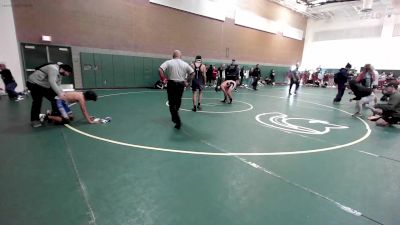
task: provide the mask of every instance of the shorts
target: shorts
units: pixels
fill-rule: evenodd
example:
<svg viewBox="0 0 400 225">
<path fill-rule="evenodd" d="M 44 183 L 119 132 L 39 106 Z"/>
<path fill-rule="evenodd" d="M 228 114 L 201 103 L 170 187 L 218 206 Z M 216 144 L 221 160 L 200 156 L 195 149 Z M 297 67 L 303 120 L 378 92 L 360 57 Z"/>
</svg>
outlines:
<svg viewBox="0 0 400 225">
<path fill-rule="evenodd" d="M 204 84 L 199 80 L 193 80 L 192 83 L 192 91 L 196 91 L 197 90 L 202 91 L 204 88 Z"/>
<path fill-rule="evenodd" d="M 69 115 L 73 113 L 72 112 L 67 103 L 63 100 L 59 99 L 56 96 L 56 100 L 57 110 L 53 112 L 52 113 L 53 116 L 59 116 L 65 118 L 69 118 Z"/>
</svg>

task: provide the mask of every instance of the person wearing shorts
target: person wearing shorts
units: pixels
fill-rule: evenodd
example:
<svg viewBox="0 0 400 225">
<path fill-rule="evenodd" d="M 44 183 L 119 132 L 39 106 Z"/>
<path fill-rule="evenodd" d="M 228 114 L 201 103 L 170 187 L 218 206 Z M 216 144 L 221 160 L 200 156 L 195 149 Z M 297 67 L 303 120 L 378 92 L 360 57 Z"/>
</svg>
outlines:
<svg viewBox="0 0 400 225">
<path fill-rule="evenodd" d="M 349 83 L 349 86 L 355 97 L 349 100 L 351 101 L 356 99 L 356 110 L 355 114 L 352 115 L 355 116 L 362 116 L 361 111 L 363 105 L 367 105 L 368 103 L 368 108 L 370 108 L 373 112 L 372 107 L 374 105 L 375 95 L 372 90 L 373 89 L 369 88 L 363 86 L 356 81 L 352 79 Z"/>
<path fill-rule="evenodd" d="M 86 101 L 97 101 L 97 94 L 92 91 L 78 92 L 72 91 L 74 92 L 65 92 L 62 100 L 56 96 L 55 98 L 56 106 L 56 110 L 54 110 L 44 117 L 46 119 L 55 123 L 56 124 L 68 124 L 74 119 L 73 114 L 68 104 L 77 103 L 79 104 L 84 117 L 88 122 L 90 124 L 99 123 L 94 121 L 94 117 L 90 116 L 87 110 Z"/>
<path fill-rule="evenodd" d="M 204 64 L 202 64 L 202 59 L 200 55 L 196 56 L 195 61 L 191 66 L 194 70 L 194 77 L 192 81 L 193 101 L 193 106 L 192 111 L 197 112 L 195 111 L 200 110 L 202 109 L 201 104 L 204 86 L 206 82 L 206 68 Z"/>
<path fill-rule="evenodd" d="M 230 80 L 226 80 L 221 84 L 220 88 L 224 94 L 224 98 L 221 102 L 227 103 L 231 104 L 233 99 L 232 95 L 232 91 L 236 88 L 236 81 Z"/>
</svg>

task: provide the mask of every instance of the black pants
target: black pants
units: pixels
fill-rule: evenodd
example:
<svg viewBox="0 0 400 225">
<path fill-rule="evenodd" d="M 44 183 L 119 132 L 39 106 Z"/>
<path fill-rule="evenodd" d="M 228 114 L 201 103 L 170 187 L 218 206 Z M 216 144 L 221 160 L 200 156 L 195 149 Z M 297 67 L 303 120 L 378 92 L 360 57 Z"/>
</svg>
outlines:
<svg viewBox="0 0 400 225">
<path fill-rule="evenodd" d="M 169 106 L 170 111 L 172 119 L 173 122 L 177 124 L 181 124 L 181 121 L 178 112 L 181 105 L 182 97 L 184 89 L 184 82 L 181 82 L 169 80 L 167 86 L 167 90 Z"/>
<path fill-rule="evenodd" d="M 23 95 L 24 94 L 15 91 L 16 86 L 17 88 L 17 83 L 13 82 L 11 83 L 10 83 L 6 85 L 5 86 L 6 91 L 10 99 L 11 98 L 15 98 L 19 96 L 19 95 Z"/>
<path fill-rule="evenodd" d="M 52 111 L 56 111 L 57 109 L 55 98 L 58 95 L 50 88 L 46 88 L 39 85 L 28 82 L 27 81 L 27 86 L 31 93 L 32 98 L 33 100 L 31 110 L 31 121 L 38 121 L 39 119 L 39 115 L 41 110 L 42 102 L 43 97 L 44 97 L 50 101 L 52 109 Z"/>
<path fill-rule="evenodd" d="M 335 98 L 334 97 L 334 102 L 340 102 L 344 94 L 345 90 L 346 89 L 345 84 L 338 84 L 338 92 Z"/>
<path fill-rule="evenodd" d="M 299 87 L 299 81 L 292 81 L 290 82 L 289 95 L 291 92 L 291 90 L 294 83 L 296 85 L 295 92 L 296 94 Z"/>
<path fill-rule="evenodd" d="M 259 78 L 257 77 L 253 77 L 253 81 L 252 86 L 255 91 L 257 88 Z"/>
</svg>

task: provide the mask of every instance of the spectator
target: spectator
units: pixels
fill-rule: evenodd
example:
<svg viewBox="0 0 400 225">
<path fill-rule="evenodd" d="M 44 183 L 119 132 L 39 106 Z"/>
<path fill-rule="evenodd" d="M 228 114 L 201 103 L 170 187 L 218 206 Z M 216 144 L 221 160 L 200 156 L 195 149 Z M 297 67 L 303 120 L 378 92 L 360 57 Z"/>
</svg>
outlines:
<svg viewBox="0 0 400 225">
<path fill-rule="evenodd" d="M 350 63 L 346 63 L 348 64 L 343 68 L 340 69 L 339 72 L 334 75 L 334 81 L 337 86 L 338 91 L 336 96 L 333 101 L 335 103 L 339 103 L 341 100 L 344 94 L 346 88 L 345 85 L 347 83 L 348 79 L 348 73 L 351 68 L 352 67 Z"/>
<path fill-rule="evenodd" d="M 5 64 L 0 64 L 0 71 L 1 77 L 4 83 L 5 89 L 6 92 L 11 100 L 19 101 L 25 99 L 21 96 L 25 93 L 17 92 L 15 90 L 17 86 L 17 85 L 11 72 L 9 69 L 7 69 Z"/>
</svg>

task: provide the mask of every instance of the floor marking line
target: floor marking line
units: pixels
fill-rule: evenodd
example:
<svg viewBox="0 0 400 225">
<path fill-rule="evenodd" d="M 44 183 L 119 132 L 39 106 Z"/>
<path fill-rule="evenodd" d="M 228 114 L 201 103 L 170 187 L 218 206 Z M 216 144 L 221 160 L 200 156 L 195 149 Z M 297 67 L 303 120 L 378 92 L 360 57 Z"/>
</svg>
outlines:
<svg viewBox="0 0 400 225">
<path fill-rule="evenodd" d="M 86 186 L 80 176 L 76 163 L 71 150 L 66 140 L 66 137 L 63 131 L 61 131 L 62 133 L 63 139 L 65 143 L 68 155 L 69 155 L 71 162 L 73 166 L 74 172 L 79 184 L 80 189 L 86 205 L 88 209 L 88 214 L 90 218 L 89 223 L 90 224 L 97 225 L 96 222 L 96 218 L 92 207 L 89 200 L 89 197 Z"/>
<path fill-rule="evenodd" d="M 362 214 L 361 212 L 350 207 L 340 203 L 328 197 L 313 190 L 302 185 L 292 181 L 278 174 L 259 165 L 255 163 L 238 156 L 233 156 L 233 157 L 242 162 L 254 168 L 272 176 L 290 185 L 295 187 L 312 194 L 316 196 L 326 200 L 332 203 L 339 208 L 344 211 L 355 216 L 362 217 L 363 217 L 378 224 L 383 225 L 383 224 L 369 217 Z M 204 140 L 199 141 L 209 146 L 214 148 L 219 151 L 223 152 L 227 152 L 227 151 L 209 142 Z M 185 132 L 185 134 L 191 136 L 189 133 Z"/>
<path fill-rule="evenodd" d="M 95 139 L 105 142 L 116 144 L 124 146 L 144 149 L 151 150 L 169 152 L 185 154 L 201 155 L 224 156 L 234 156 L 232 155 L 241 156 L 267 156 L 286 155 L 307 154 L 320 152 L 329 151 L 346 147 L 359 143 L 363 141 L 368 138 L 371 133 L 371 130 L 368 124 L 361 118 L 357 118 L 364 124 L 367 131 L 364 136 L 354 141 L 345 144 L 322 148 L 307 150 L 287 152 L 253 153 L 247 153 L 243 152 L 235 153 L 217 153 L 201 151 L 189 151 L 176 149 L 172 149 L 157 147 L 148 146 L 133 144 L 117 141 L 112 140 L 89 134 L 71 126 L 67 124 L 63 125 L 71 130 L 79 134 Z M 297 101 L 303 101 L 312 104 L 330 108 L 337 110 L 349 115 L 353 114 L 340 109 L 325 105 L 302 100 Z M 163 93 L 159 91 L 140 91 L 138 92 L 127 92 L 122 94 L 140 93 L 147 92 L 154 92 Z M 257 94 L 253 93 L 254 95 L 285 99 L 285 97 L 264 95 Z M 119 95 L 118 93 L 114 94 L 106 95 L 99 97 L 103 97 Z M 247 93 L 236 93 L 239 94 L 249 94 Z"/>
<path fill-rule="evenodd" d="M 355 151 L 369 155 L 376 157 L 380 157 L 377 155 L 372 153 L 359 150 L 353 150 Z"/>
<path fill-rule="evenodd" d="M 381 155 L 375 154 L 373 153 L 360 150 L 354 149 L 350 147 L 350 148 L 347 149 L 351 151 L 357 152 L 371 156 L 385 159 L 400 163 L 400 160 L 393 158 Z M 313 137 L 297 134 L 299 133 L 293 133 L 286 131 L 283 130 L 283 132 L 290 134 L 291 134 L 299 136 L 310 139 L 316 141 L 323 142 L 321 143 L 326 143 L 327 141 L 327 140 L 316 138 L 318 137 Z M 264 124 L 263 126 L 265 126 Z M 267 125 L 266 127 L 268 127 Z"/>
<path fill-rule="evenodd" d="M 254 108 L 252 104 L 242 101 L 235 100 L 234 102 L 239 102 L 245 104 L 249 106 L 249 108 L 241 110 L 231 111 L 222 112 L 220 111 L 213 111 L 199 110 L 196 112 L 200 113 L 217 114 L 224 114 L 239 113 L 249 111 L 253 109 Z M 188 111 L 189 112 L 193 110 L 186 109 L 181 107 L 180 110 L 184 111 Z M 216 99 L 220 100 L 217 98 L 202 98 L 205 99 Z M 166 105 L 169 106 L 169 102 L 167 100 Z M 184 99 L 192 99 L 190 98 L 181 98 Z M 223 105 L 223 103 L 220 104 Z M 204 107 L 204 104 L 203 105 Z"/>
</svg>

